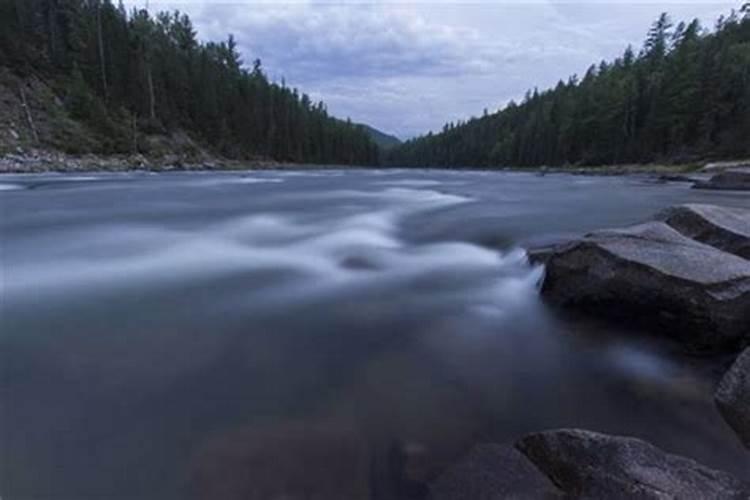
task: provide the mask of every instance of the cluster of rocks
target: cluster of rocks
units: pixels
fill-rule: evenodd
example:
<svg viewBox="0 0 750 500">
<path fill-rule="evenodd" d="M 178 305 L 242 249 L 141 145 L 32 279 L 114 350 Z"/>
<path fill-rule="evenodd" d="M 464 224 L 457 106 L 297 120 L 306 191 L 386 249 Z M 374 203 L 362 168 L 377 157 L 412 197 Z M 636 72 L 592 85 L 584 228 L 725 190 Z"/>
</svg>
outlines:
<svg viewBox="0 0 750 500">
<path fill-rule="evenodd" d="M 691 459 L 668 453 L 640 439 L 608 435 L 581 429 L 559 429 L 527 435 L 514 444 L 484 444 L 476 446 L 464 457 L 441 474 L 429 487 L 429 498 L 436 500 L 562 499 L 567 498 L 600 499 L 707 499 L 750 500 L 750 484 L 724 472 L 707 467 Z M 750 450 L 750 348 L 744 351 L 720 383 L 715 395 L 717 406 L 728 423 L 737 433 L 746 447 Z"/>
<path fill-rule="evenodd" d="M 436 500 L 472 500 L 585 498 L 590 499 L 745 499 L 750 498 L 750 485 L 726 473 L 706 467 L 688 458 L 670 454 L 644 441 L 635 438 L 614 436 L 579 429 L 563 429 L 532 434 L 521 438 L 514 446 L 490 444 L 477 446 L 430 485 L 431 499 Z"/>
<path fill-rule="evenodd" d="M 93 172 L 122 172 L 140 170 L 163 172 L 178 171 L 245 170 L 251 169 L 260 170 L 270 170 L 312 168 L 337 168 L 333 166 L 325 166 L 284 163 L 261 158 L 245 160 L 232 160 L 210 156 L 206 154 L 192 155 L 169 154 L 158 156 L 145 156 L 141 154 L 105 155 L 88 154 L 80 156 L 70 155 L 56 151 L 33 149 L 28 150 L 20 149 L 12 153 L 0 154 L 0 173 L 40 173 L 51 172 L 70 173 Z"/>
<path fill-rule="evenodd" d="M 708 181 L 699 181 L 695 183 L 693 187 L 697 189 L 726 190 L 732 190 L 745 191 L 750 190 L 750 167 L 738 169 L 729 170 L 713 175 Z"/>
<path fill-rule="evenodd" d="M 628 228 L 594 232 L 572 242 L 528 252 L 532 260 L 546 263 L 546 276 L 541 288 L 544 297 L 554 304 L 620 320 L 637 317 L 657 331 L 675 338 L 692 350 L 737 350 L 750 341 L 750 211 L 703 205 L 681 205 L 662 212 L 651 221 Z M 489 444 L 477 446 L 429 485 L 433 500 L 594 498 L 691 499 L 750 499 L 750 485 L 722 471 L 711 469 L 685 457 L 670 454 L 636 438 L 605 435 L 587 430 L 561 429 L 527 435 L 513 445 Z M 746 348 L 720 382 L 714 396 L 718 410 L 746 447 L 750 450 L 750 348 Z"/>
<path fill-rule="evenodd" d="M 644 224 L 621 229 L 597 231 L 579 239 L 553 247 L 528 252 L 532 259 L 546 264 L 546 276 L 542 285 L 543 296 L 553 304 L 619 320 L 637 318 L 649 325 L 652 330 L 673 337 L 692 350 L 738 350 L 750 344 L 750 211 L 693 204 L 670 208 Z M 750 486 L 726 473 L 703 466 L 690 459 L 665 452 L 644 441 L 634 438 L 610 436 L 584 430 L 563 429 L 528 435 L 513 445 L 481 445 L 470 452 L 464 459 L 447 470 L 430 486 L 434 500 L 521 498 L 642 498 L 651 499 L 684 498 L 750 499 Z M 723 378 L 714 395 L 717 409 L 745 446 L 750 450 L 750 348 L 746 348 Z"/>
<path fill-rule="evenodd" d="M 677 173 L 666 173 L 658 176 L 659 180 L 665 182 L 681 182 L 692 183 L 693 189 L 732 191 L 745 191 L 750 190 L 750 162 L 733 162 L 711 163 L 706 165 L 699 171 L 691 174 Z"/>
<path fill-rule="evenodd" d="M 109 171 L 156 170 L 160 171 L 183 170 L 212 170 L 228 168 L 223 162 L 211 158 L 201 159 L 190 158 L 177 155 L 168 155 L 156 158 L 147 158 L 141 154 L 125 155 L 111 155 L 103 156 L 91 154 L 80 156 L 67 155 L 58 151 L 36 150 L 20 150 L 16 152 L 0 156 L 0 173 L 19 173 L 64 172 L 69 173 L 99 171 Z"/>
</svg>

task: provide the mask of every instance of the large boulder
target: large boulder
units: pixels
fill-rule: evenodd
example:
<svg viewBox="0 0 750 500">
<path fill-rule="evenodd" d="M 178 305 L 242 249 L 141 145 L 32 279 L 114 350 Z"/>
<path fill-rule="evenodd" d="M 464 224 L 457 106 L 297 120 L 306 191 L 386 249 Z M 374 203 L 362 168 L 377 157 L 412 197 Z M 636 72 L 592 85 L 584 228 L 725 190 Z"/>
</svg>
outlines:
<svg viewBox="0 0 750 500">
<path fill-rule="evenodd" d="M 720 207 L 712 205 L 694 204 L 688 204 L 669 208 L 661 213 L 656 217 L 684 235 L 698 241 L 750 260 L 750 211 L 746 210 Z"/>
<path fill-rule="evenodd" d="M 750 190 L 750 169 L 737 169 L 723 172 L 715 175 L 705 182 L 697 182 L 693 187 L 697 189 L 724 190 Z"/>
<path fill-rule="evenodd" d="M 581 239 L 558 247 L 548 260 L 542 292 L 553 303 L 568 307 L 576 307 L 596 314 L 628 320 L 637 320 L 650 326 L 658 326 L 664 332 L 682 341 L 689 347 L 700 350 L 709 349 L 734 348 L 750 335 L 750 261 L 687 238 L 663 222 L 652 222 L 623 229 L 594 232 Z"/>
<path fill-rule="evenodd" d="M 516 445 L 538 468 L 546 474 L 567 494 L 575 498 L 640 499 L 750 499 L 749 486 L 726 473 L 708 468 L 690 459 L 667 453 L 644 441 L 633 438 L 611 436 L 583 430 L 557 430 L 534 434 L 524 437 Z"/>
<path fill-rule="evenodd" d="M 738 358 L 731 368 L 722 379 L 715 393 L 715 400 L 720 412 L 729 425 L 733 428 L 747 448 L 750 448 L 750 348 L 747 348 Z"/>
<path fill-rule="evenodd" d="M 432 500 L 503 500 L 508 499 L 521 500 L 550 499 L 563 498 L 562 492 L 522 454 L 511 446 L 494 444 L 483 444 L 475 447 L 460 461 L 448 469 L 435 481 L 430 486 Z"/>
<path fill-rule="evenodd" d="M 730 161 L 714 162 L 706 164 L 700 171 L 707 172 L 716 172 L 733 169 L 750 169 L 750 160 L 741 160 L 739 161 Z"/>
</svg>

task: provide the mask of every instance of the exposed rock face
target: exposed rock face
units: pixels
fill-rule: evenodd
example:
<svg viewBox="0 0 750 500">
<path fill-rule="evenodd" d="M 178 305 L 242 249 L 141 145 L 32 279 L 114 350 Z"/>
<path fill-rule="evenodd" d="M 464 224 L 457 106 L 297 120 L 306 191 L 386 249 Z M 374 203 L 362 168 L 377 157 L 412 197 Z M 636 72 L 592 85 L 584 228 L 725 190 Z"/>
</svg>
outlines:
<svg viewBox="0 0 750 500">
<path fill-rule="evenodd" d="M 750 449 L 750 348 L 747 348 L 738 358 L 732 367 L 725 375 L 719 385 L 715 394 L 715 401 L 723 417 L 739 436 L 746 447 Z"/>
<path fill-rule="evenodd" d="M 711 205 L 689 204 L 670 208 L 659 214 L 658 218 L 684 235 L 698 241 L 750 260 L 750 211 L 738 209 L 725 208 Z"/>
<path fill-rule="evenodd" d="M 557 247 L 551 246 L 541 247 L 527 250 L 527 255 L 529 262 L 533 264 L 537 264 L 546 265 L 551 257 L 554 255 L 555 249 Z"/>
<path fill-rule="evenodd" d="M 656 178 L 660 181 L 665 182 L 677 182 L 694 183 L 701 182 L 701 180 L 695 177 L 690 176 L 685 174 L 664 174 Z"/>
<path fill-rule="evenodd" d="M 750 499 L 750 491 L 748 485 L 725 473 L 711 469 L 687 458 L 669 454 L 644 441 L 632 438 L 610 436 L 584 430 L 556 430 L 526 436 L 517 443 L 517 447 L 541 470 L 569 495 L 575 498 L 640 499 Z"/>
<path fill-rule="evenodd" d="M 714 175 L 709 181 L 696 183 L 693 188 L 700 189 L 725 190 L 750 190 L 750 169 L 739 169 L 724 172 Z"/>
<path fill-rule="evenodd" d="M 558 247 L 547 263 L 547 272 L 542 291 L 548 299 L 561 305 L 581 308 L 596 314 L 637 320 L 659 325 L 663 331 L 696 349 L 714 349 L 735 346 L 750 334 L 750 261 L 689 239 L 662 222 L 651 222 L 629 228 L 596 232 L 580 240 Z"/>
<path fill-rule="evenodd" d="M 714 162 L 706 164 L 701 170 L 705 172 L 713 172 L 739 168 L 750 168 L 750 160 L 742 160 L 738 161 L 732 161 Z"/>
<path fill-rule="evenodd" d="M 511 446 L 494 444 L 485 444 L 474 447 L 466 457 L 443 473 L 430 487 L 433 500 L 496 500 L 513 499 L 517 500 L 550 499 L 563 498 L 562 492 L 522 454 Z"/>
</svg>

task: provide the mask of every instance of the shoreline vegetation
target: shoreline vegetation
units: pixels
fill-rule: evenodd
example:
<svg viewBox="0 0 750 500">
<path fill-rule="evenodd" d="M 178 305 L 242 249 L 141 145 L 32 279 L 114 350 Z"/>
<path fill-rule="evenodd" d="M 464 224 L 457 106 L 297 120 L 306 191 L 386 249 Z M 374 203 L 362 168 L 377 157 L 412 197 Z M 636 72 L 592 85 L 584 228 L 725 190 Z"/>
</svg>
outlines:
<svg viewBox="0 0 750 500">
<path fill-rule="evenodd" d="M 665 13 L 653 24 L 640 51 L 629 46 L 620 58 L 592 65 L 583 77 L 573 76 L 550 89 L 529 91 L 522 101 L 465 121 L 446 124 L 442 131 L 402 142 L 369 127 L 331 116 L 323 102 L 315 103 L 300 90 L 269 80 L 259 60 L 244 62 L 231 35 L 223 42 L 200 42 L 189 17 L 179 12 L 129 11 L 109 0 L 56 2 L 52 0 L 0 1 L 0 13 L 5 29 L 0 32 L 0 117 L 0 172 L 123 170 L 134 169 L 167 170 L 181 169 L 308 168 L 314 165 L 499 169 L 540 168 L 547 172 L 607 174 L 648 173 L 666 174 L 690 172 L 702 162 L 750 158 L 750 80 L 746 71 L 750 64 L 750 5 L 721 17 L 711 29 L 697 21 L 673 23 Z"/>
<path fill-rule="evenodd" d="M 0 174 L 66 173 L 147 171 L 156 172 L 190 171 L 299 170 L 357 168 L 414 169 L 396 165 L 379 165 L 323 164 L 284 162 L 260 158 L 242 160 L 218 157 L 206 154 L 185 156 L 171 153 L 160 157 L 150 157 L 140 154 L 120 154 L 104 155 L 91 153 L 82 155 L 72 155 L 57 150 L 39 149 L 24 150 L 20 148 L 15 153 L 0 154 Z M 740 160 L 695 162 L 680 164 L 624 164 L 585 166 L 577 165 L 559 166 L 505 167 L 485 167 L 473 166 L 449 168 L 444 166 L 426 166 L 418 168 L 442 170 L 517 172 L 525 172 L 541 174 L 564 174 L 606 176 L 639 175 L 663 176 L 663 180 L 691 180 L 693 176 L 709 176 L 713 173 L 734 169 L 743 170 L 750 168 L 750 158 Z"/>
<path fill-rule="evenodd" d="M 77 0 L 0 0 L 0 117 L 0 154 L 37 149 L 61 152 L 70 155 L 142 155 L 152 158 L 174 155 L 202 160 L 212 157 L 246 161 L 271 161 L 297 163 L 342 163 L 360 165 L 378 164 L 379 149 L 367 127 L 330 115 L 324 102 L 315 102 L 307 93 L 268 78 L 260 60 L 243 60 L 232 34 L 222 41 L 200 41 L 189 17 L 177 11 L 153 13 L 141 8 L 126 9 L 122 2 Z"/>
<path fill-rule="evenodd" d="M 485 110 L 482 116 L 444 125 L 442 130 L 409 140 L 386 154 L 388 164 L 404 166 L 522 166 L 605 165 L 666 163 L 688 164 L 710 158 L 719 160 L 750 157 L 750 77 L 750 3 L 741 9 L 720 17 L 712 28 L 705 28 L 699 20 L 674 23 L 665 12 L 653 23 L 641 48 L 628 47 L 619 58 L 591 65 L 583 76 L 574 75 L 551 88 L 529 90 L 520 102 L 512 101 L 496 111 Z"/>
</svg>

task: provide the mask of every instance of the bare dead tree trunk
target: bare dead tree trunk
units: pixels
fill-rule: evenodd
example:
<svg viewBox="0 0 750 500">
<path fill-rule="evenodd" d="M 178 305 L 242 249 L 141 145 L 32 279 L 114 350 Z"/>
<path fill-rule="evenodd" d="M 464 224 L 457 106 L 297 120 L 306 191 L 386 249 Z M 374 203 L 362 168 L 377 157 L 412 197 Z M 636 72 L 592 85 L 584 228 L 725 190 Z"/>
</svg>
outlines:
<svg viewBox="0 0 750 500">
<path fill-rule="evenodd" d="M 23 86 L 20 86 L 20 94 L 22 102 L 22 106 L 24 109 L 28 125 L 32 135 L 35 144 L 39 144 L 39 136 L 27 101 L 25 92 Z"/>
<path fill-rule="evenodd" d="M 136 155 L 138 154 L 137 130 L 137 114 L 134 113 L 132 117 L 132 126 L 133 144 L 132 142 L 133 150 L 133 154 Z"/>
<path fill-rule="evenodd" d="M 152 72 L 151 67 L 149 63 L 147 63 L 147 82 L 149 94 L 149 115 L 151 120 L 156 120 L 155 105 L 155 95 L 153 83 Z"/>
<path fill-rule="evenodd" d="M 105 53 L 103 39 L 103 32 L 101 14 L 101 1 L 97 0 L 97 33 L 101 74 L 104 98 L 105 102 L 108 101 L 108 85 L 106 73 L 106 68 Z"/>
<path fill-rule="evenodd" d="M 25 16 L 26 12 L 25 0 L 15 0 L 15 9 L 18 25 L 21 30 L 25 32 L 28 27 Z"/>
</svg>

